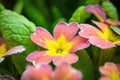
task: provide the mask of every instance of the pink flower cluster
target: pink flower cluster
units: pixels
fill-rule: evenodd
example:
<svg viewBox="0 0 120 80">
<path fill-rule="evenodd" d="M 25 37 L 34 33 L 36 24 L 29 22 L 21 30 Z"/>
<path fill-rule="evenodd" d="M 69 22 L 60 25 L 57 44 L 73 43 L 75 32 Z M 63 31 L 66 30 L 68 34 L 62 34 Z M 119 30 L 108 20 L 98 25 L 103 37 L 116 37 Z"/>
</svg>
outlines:
<svg viewBox="0 0 120 80">
<path fill-rule="evenodd" d="M 35 51 L 28 55 L 27 58 L 28 61 L 33 62 L 33 64 L 42 63 L 50 63 L 53 59 L 53 63 L 56 65 L 64 61 L 65 61 L 71 64 L 72 63 L 74 63 L 78 61 L 78 58 L 76 54 L 73 53 L 79 50 L 86 48 L 90 45 L 89 42 L 93 45 L 94 45 L 102 49 L 113 48 L 111 47 L 116 47 L 116 45 L 120 45 L 120 36 L 115 33 L 111 30 L 107 24 L 100 22 L 98 22 L 94 21 L 94 22 L 98 27 L 99 28 L 95 28 L 94 26 L 87 24 L 82 24 L 78 25 L 77 23 L 73 23 L 69 24 L 62 22 L 58 24 L 57 25 L 54 30 L 54 38 L 52 37 L 48 31 L 40 27 L 36 28 L 35 32 L 30 36 L 32 40 L 32 41 L 41 46 L 45 48 L 45 50 L 37 51 Z M 76 35 L 79 27 L 80 30 L 79 35 Z"/>
<path fill-rule="evenodd" d="M 86 7 L 86 11 L 91 12 L 96 15 L 101 22 L 93 21 L 94 24 L 96 24 L 96 27 L 88 24 L 80 24 L 80 25 L 74 22 L 69 24 L 62 22 L 58 23 L 55 28 L 53 34 L 53 36 L 45 29 L 41 27 L 38 27 L 36 28 L 34 33 L 30 35 L 31 40 L 38 45 L 44 48 L 44 50 L 38 50 L 33 52 L 28 55 L 26 59 L 34 64 L 34 66 L 28 66 L 22 76 L 21 80 L 81 80 L 82 78 L 81 73 L 70 67 L 70 64 L 76 63 L 79 59 L 78 56 L 74 53 L 78 50 L 84 49 L 88 47 L 89 47 L 90 43 L 93 45 L 102 49 L 106 49 L 110 48 L 115 47 L 118 45 L 120 45 L 120 36 L 118 35 L 113 31 L 109 28 L 109 24 L 115 23 L 113 24 L 118 25 L 119 25 L 119 22 L 114 20 L 108 19 L 107 20 L 106 15 L 99 5 L 94 5 L 96 6 L 88 6 Z M 106 75 L 103 77 L 99 79 L 101 80 L 119 80 L 120 78 L 119 71 L 117 71 L 117 66 L 111 63 L 107 63 L 106 62 L 105 67 L 100 67 L 100 72 L 104 75 Z M 53 71 L 49 65 L 48 64 L 52 61 L 57 66 L 54 71 Z M 112 76 L 112 77 L 116 76 L 119 78 L 110 79 L 107 77 L 111 77 Z M 110 69 L 114 68 L 114 70 L 113 71 Z M 80 30 L 78 34 L 77 33 L 80 28 Z M 110 76 L 109 74 L 113 73 Z"/>
<path fill-rule="evenodd" d="M 27 66 L 27 67 L 24 73 L 23 72 L 23 77 L 22 75 L 21 80 L 82 80 L 82 74 L 78 71 L 72 68 L 68 63 L 64 62 L 56 67 L 54 71 L 52 69 L 49 65 L 45 64 L 38 64 L 34 66 Z"/>
</svg>

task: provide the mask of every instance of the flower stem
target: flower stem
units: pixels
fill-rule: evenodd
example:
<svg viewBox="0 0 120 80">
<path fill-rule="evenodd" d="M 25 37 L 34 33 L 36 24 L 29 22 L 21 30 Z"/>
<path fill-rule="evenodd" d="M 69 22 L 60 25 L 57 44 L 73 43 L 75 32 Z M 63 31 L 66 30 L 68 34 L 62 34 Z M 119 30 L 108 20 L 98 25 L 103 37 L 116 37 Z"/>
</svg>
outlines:
<svg viewBox="0 0 120 80">
<path fill-rule="evenodd" d="M 101 49 L 100 54 L 99 61 L 98 62 L 98 66 L 100 66 L 104 64 L 105 62 L 110 61 L 111 61 L 114 56 L 115 56 L 116 49 L 114 48 L 110 48 L 108 49 Z"/>
<path fill-rule="evenodd" d="M 92 54 L 92 59 L 94 64 L 96 65 L 97 64 L 99 59 L 100 53 L 99 53 L 101 49 L 95 46 L 91 46 Z"/>
</svg>

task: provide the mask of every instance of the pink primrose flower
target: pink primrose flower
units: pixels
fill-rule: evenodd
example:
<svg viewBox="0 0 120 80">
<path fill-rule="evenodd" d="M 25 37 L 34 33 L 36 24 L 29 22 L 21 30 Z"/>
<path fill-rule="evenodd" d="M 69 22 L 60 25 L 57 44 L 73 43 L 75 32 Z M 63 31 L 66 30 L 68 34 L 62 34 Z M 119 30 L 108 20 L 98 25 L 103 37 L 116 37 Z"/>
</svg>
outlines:
<svg viewBox="0 0 120 80">
<path fill-rule="evenodd" d="M 107 62 L 106 64 L 105 62 L 105 65 L 100 67 L 99 70 L 102 76 L 101 77 L 99 80 L 120 80 L 120 65 L 115 64 L 111 62 Z"/>
<path fill-rule="evenodd" d="M 52 73 L 52 69 L 49 65 L 43 64 L 38 64 L 34 66 L 30 66 L 30 65 L 26 67 L 26 69 L 23 73 L 22 78 L 21 76 L 21 80 L 52 80 L 52 75 L 53 77 Z"/>
<path fill-rule="evenodd" d="M 7 45 L 3 39 L 4 38 L 0 38 L 0 64 L 5 58 L 5 57 L 10 55 L 20 53 L 24 51 L 26 49 L 22 46 L 18 46 L 14 47 L 9 50 L 7 50 Z"/>
<path fill-rule="evenodd" d="M 105 11 L 102 9 L 100 5 L 97 4 L 93 6 L 86 6 L 86 11 L 92 13 L 102 22 L 104 22 L 113 26 L 120 26 L 120 22 L 118 20 L 114 20 L 107 18 Z"/>
<path fill-rule="evenodd" d="M 118 35 L 110 29 L 108 25 L 101 22 L 98 22 L 92 21 L 99 27 L 97 28 L 88 24 L 80 24 L 79 27 L 81 31 L 80 30 L 79 35 L 83 37 L 88 38 L 90 43 L 100 48 L 105 49 L 109 48 L 116 47 L 116 45 L 120 45 L 120 36 Z"/>
<path fill-rule="evenodd" d="M 64 62 L 62 63 L 55 68 L 55 70 L 52 70 L 52 69 L 49 65 L 45 64 L 39 64 L 32 66 L 27 66 L 27 67 L 23 74 L 21 78 L 21 80 L 82 80 L 82 76 L 81 72 L 76 70 L 69 65 L 68 63 Z"/>
<path fill-rule="evenodd" d="M 77 23 L 73 23 L 69 24 L 63 22 L 59 22 L 61 23 L 57 24 L 54 30 L 54 34 L 53 32 L 54 37 L 52 37 L 52 35 L 45 29 L 41 27 L 37 27 L 35 30 L 34 34 L 31 34 L 30 37 L 33 42 L 46 49 L 47 50 L 35 51 L 28 55 L 26 59 L 29 61 L 35 63 L 33 64 L 42 63 L 50 63 L 53 59 L 53 63 L 56 65 L 62 62 L 62 61 L 66 61 L 71 64 L 72 63 L 76 63 L 74 62 L 78 61 L 78 56 L 75 54 L 73 53 L 76 52 L 78 50 L 86 48 L 90 45 L 89 44 L 88 40 L 80 36 L 76 35 L 76 34 L 78 30 L 78 25 Z"/>
</svg>

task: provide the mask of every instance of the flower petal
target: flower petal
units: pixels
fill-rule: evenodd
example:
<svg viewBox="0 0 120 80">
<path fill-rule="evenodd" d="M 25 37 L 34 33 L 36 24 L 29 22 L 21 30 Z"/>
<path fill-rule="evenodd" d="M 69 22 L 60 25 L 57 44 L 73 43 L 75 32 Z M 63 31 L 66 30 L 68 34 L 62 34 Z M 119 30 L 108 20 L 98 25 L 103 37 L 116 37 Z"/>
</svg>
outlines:
<svg viewBox="0 0 120 80">
<path fill-rule="evenodd" d="M 79 35 L 86 38 L 90 38 L 92 36 L 98 36 L 98 34 L 96 33 L 100 32 L 98 29 L 93 26 L 92 26 L 88 24 L 80 24 L 79 27 L 81 31 L 80 30 Z"/>
<path fill-rule="evenodd" d="M 118 74 L 119 74 L 119 71 L 117 65 L 111 62 L 107 62 L 106 64 L 105 62 L 105 65 L 100 67 L 99 70 L 100 71 L 102 75 L 108 76 L 112 76 L 110 75 L 114 72 Z"/>
<path fill-rule="evenodd" d="M 94 37 L 89 38 L 89 42 L 94 45 L 100 48 L 105 49 L 115 47 L 117 47 L 109 41 L 107 41 L 99 37 L 94 36 Z"/>
<path fill-rule="evenodd" d="M 120 26 L 120 21 L 117 20 L 107 19 L 106 22 L 107 23 L 113 26 Z"/>
<path fill-rule="evenodd" d="M 0 58 L 0 63 L 4 61 L 5 58 Z"/>
<path fill-rule="evenodd" d="M 104 32 L 107 27 L 108 29 L 108 25 L 104 23 L 95 21 L 91 21 L 94 23 Z"/>
<path fill-rule="evenodd" d="M 29 62 L 33 62 L 33 64 L 44 63 L 48 64 L 49 63 L 51 62 L 52 58 L 51 56 L 45 55 L 46 51 L 35 51 L 31 53 L 27 56 L 26 60 L 31 61 Z"/>
<path fill-rule="evenodd" d="M 104 76 L 99 79 L 100 80 L 112 80 L 108 77 L 104 77 Z"/>
<path fill-rule="evenodd" d="M 7 46 L 3 38 L 0 38 L 0 58 L 1 58 L 5 55 L 7 50 Z M 2 59 L 1 59 L 2 61 L 4 60 Z"/>
<path fill-rule="evenodd" d="M 89 40 L 80 36 L 77 36 L 70 41 L 71 42 L 75 44 L 73 45 L 70 52 L 75 52 L 75 51 L 83 49 L 88 47 L 90 44 L 88 41 Z"/>
<path fill-rule="evenodd" d="M 54 30 L 54 35 L 55 39 L 57 39 L 61 36 L 63 35 L 68 41 L 72 39 L 76 34 L 78 30 L 78 24 L 77 23 L 73 23 L 67 24 L 63 22 L 62 22 L 58 24 L 57 24 Z"/>
<path fill-rule="evenodd" d="M 59 65 L 57 67 L 54 72 L 54 80 L 82 80 L 82 74 L 78 71 L 72 68 L 68 63 L 64 62 Z"/>
<path fill-rule="evenodd" d="M 45 29 L 41 27 L 37 27 L 34 33 L 35 34 L 31 34 L 30 37 L 31 38 L 33 42 L 42 47 L 47 48 L 46 43 L 45 45 L 45 40 L 53 40 L 53 38 L 49 32 Z"/>
<path fill-rule="evenodd" d="M 88 6 L 86 7 L 86 11 L 89 12 L 93 13 L 101 22 L 104 22 L 106 19 L 106 14 L 104 10 L 97 4 L 97 5 L 92 6 Z"/>
<path fill-rule="evenodd" d="M 22 52 L 26 50 L 23 46 L 18 46 L 14 47 L 7 51 L 3 57 L 5 57 L 13 54 L 17 54 Z"/>
<path fill-rule="evenodd" d="M 30 65 L 28 66 L 27 67 L 23 74 L 22 75 L 21 80 L 52 80 L 52 73 L 51 75 L 52 71 L 52 70 L 50 66 L 45 64 L 37 64 L 39 65 L 31 66 Z"/>
<path fill-rule="evenodd" d="M 55 65 L 59 65 L 61 63 L 65 61 L 69 63 L 70 64 L 74 63 L 78 61 L 78 56 L 76 54 L 72 53 L 69 53 L 64 56 L 58 56 L 54 57 L 53 61 Z"/>
<path fill-rule="evenodd" d="M 109 79 L 112 80 L 120 80 L 120 74 L 119 67 L 119 63 L 118 65 L 111 62 L 106 62 L 105 65 L 100 67 L 99 70 L 102 76 L 101 78 L 107 77 L 108 79 L 109 80 Z M 104 80 L 104 79 L 103 78 L 103 80 Z"/>
<path fill-rule="evenodd" d="M 12 77 L 7 75 L 6 75 L 0 75 L 0 80 L 17 80 Z"/>
</svg>

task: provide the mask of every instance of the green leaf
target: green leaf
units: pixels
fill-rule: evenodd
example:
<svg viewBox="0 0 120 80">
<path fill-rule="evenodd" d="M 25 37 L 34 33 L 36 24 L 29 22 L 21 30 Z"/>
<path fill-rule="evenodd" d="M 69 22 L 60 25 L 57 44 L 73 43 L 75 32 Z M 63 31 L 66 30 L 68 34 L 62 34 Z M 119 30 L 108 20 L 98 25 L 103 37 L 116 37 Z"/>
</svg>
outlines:
<svg viewBox="0 0 120 80">
<path fill-rule="evenodd" d="M 15 66 L 12 62 L 11 60 L 11 56 L 7 56 L 3 62 L 1 63 L 0 64 L 0 74 L 7 75 L 15 77 L 18 77 L 19 75 L 19 73 Z"/>
<path fill-rule="evenodd" d="M 43 15 L 42 12 L 41 13 L 40 9 L 38 9 L 32 1 L 33 0 L 24 0 L 24 5 L 23 9 L 24 7 L 23 12 L 25 15 L 27 17 L 32 21 L 38 26 L 41 26 L 49 30 L 49 28 L 47 20 L 45 17 L 44 13 Z"/>
<path fill-rule="evenodd" d="M 110 27 L 111 29 L 119 35 L 120 35 L 120 28 L 119 27 L 111 26 Z"/>
<path fill-rule="evenodd" d="M 92 5 L 97 4 L 101 1 L 99 0 L 84 0 L 86 1 L 85 4 L 86 5 Z"/>
<path fill-rule="evenodd" d="M 24 0 L 17 0 L 17 1 L 14 7 L 14 11 L 18 13 L 21 13 L 23 8 L 23 4 L 24 6 L 23 1 Z"/>
<path fill-rule="evenodd" d="M 84 6 L 80 6 L 73 14 L 69 21 L 69 24 L 71 22 L 75 22 L 82 23 L 86 21 L 90 16 L 90 13 L 88 13 L 85 11 L 85 7 Z"/>
<path fill-rule="evenodd" d="M 90 5 L 99 4 L 100 0 L 79 0 L 79 5 Z"/>
<path fill-rule="evenodd" d="M 89 56 L 85 50 L 81 50 L 75 53 L 79 56 L 79 61 L 75 64 L 73 64 L 73 68 L 74 66 L 75 68 L 80 70 L 82 72 L 83 76 L 83 80 L 94 80 L 95 76 L 94 75 L 93 64 Z"/>
<path fill-rule="evenodd" d="M 118 20 L 118 16 L 116 7 L 114 6 L 112 2 L 108 1 L 103 1 L 102 3 L 102 7 L 110 18 L 113 19 Z"/>
<path fill-rule="evenodd" d="M 59 7 L 53 6 L 52 7 L 52 13 L 54 17 L 55 20 L 63 17 L 59 9 L 57 8 Z"/>
<path fill-rule="evenodd" d="M 4 10 L 5 9 L 3 5 L 1 3 L 0 5 L 0 11 Z"/>
<path fill-rule="evenodd" d="M 31 40 L 29 36 L 30 36 L 31 32 L 32 34 L 35 28 L 35 25 L 24 17 L 24 16 L 18 14 L 9 10 L 4 10 L 0 12 L 0 30 L 2 34 L 2 35 L 5 40 L 7 44 L 9 49 L 15 46 L 19 45 L 23 45 L 26 49 L 26 51 L 25 52 L 18 55 L 13 55 L 12 58 L 13 62 L 18 70 L 20 74 L 21 73 L 22 73 L 25 67 L 28 63 L 25 59 L 25 58 L 30 52 L 35 50 L 38 49 L 38 46 L 34 44 Z"/>
</svg>

